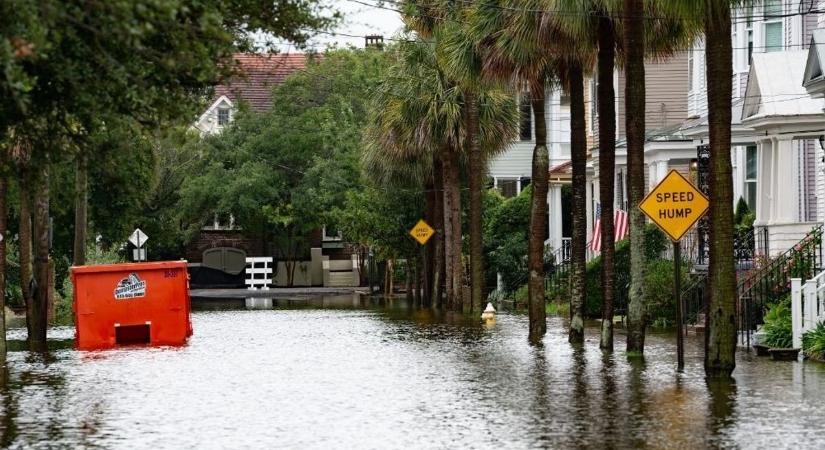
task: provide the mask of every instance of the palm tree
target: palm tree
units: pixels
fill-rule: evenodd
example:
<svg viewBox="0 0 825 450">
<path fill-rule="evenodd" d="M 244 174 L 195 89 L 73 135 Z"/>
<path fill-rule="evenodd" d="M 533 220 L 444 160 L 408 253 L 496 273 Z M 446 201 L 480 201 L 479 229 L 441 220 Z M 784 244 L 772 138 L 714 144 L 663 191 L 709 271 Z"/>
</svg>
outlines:
<svg viewBox="0 0 825 450">
<path fill-rule="evenodd" d="M 631 278 L 629 293 L 627 352 L 644 352 L 645 333 L 647 318 L 644 283 L 647 263 L 645 255 L 645 221 L 642 211 L 636 207 L 643 199 L 645 192 L 644 180 L 645 102 L 646 95 L 645 76 L 645 57 L 662 58 L 689 47 L 699 30 L 699 21 L 684 20 L 680 17 L 669 15 L 661 0 L 624 0 L 620 14 L 623 31 L 623 44 L 620 56 L 624 63 L 625 73 L 625 106 L 628 167 L 629 215 L 629 229 L 630 239 L 633 244 L 630 248 Z M 655 19 L 645 17 L 646 11 L 654 11 Z"/>
<path fill-rule="evenodd" d="M 86 247 L 88 222 L 87 218 L 88 194 L 88 157 L 86 152 L 79 151 L 76 157 L 75 196 L 75 228 L 73 258 L 73 265 L 78 266 L 85 265 L 86 261 Z"/>
<path fill-rule="evenodd" d="M 703 24 L 704 32 L 710 144 L 710 191 L 709 224 L 710 244 L 708 276 L 708 305 L 705 358 L 706 375 L 711 378 L 729 378 L 735 368 L 736 332 L 736 275 L 733 254 L 733 190 L 731 156 L 732 61 L 731 6 L 751 2 L 747 0 L 673 0 L 662 3 L 662 7 L 673 13 L 674 17 L 695 18 Z"/>
<path fill-rule="evenodd" d="M 467 120 L 467 146 L 469 197 L 470 273 L 470 309 L 480 312 L 484 293 L 484 275 L 482 221 L 483 210 L 482 193 L 486 171 L 486 160 L 490 155 L 481 151 L 480 136 L 478 90 L 493 87 L 484 85 L 488 83 L 482 77 L 482 59 L 481 50 L 468 28 L 471 8 L 469 4 L 457 5 L 452 2 L 440 0 L 425 0 L 414 2 L 404 2 L 406 23 L 420 35 L 435 40 L 439 63 L 460 85 L 466 100 L 464 104 Z"/>
<path fill-rule="evenodd" d="M 376 105 L 380 105 L 368 134 L 380 149 L 382 155 L 395 166 L 416 159 L 426 161 L 430 170 L 440 165 L 443 185 L 444 237 L 445 266 L 447 270 L 446 289 L 448 309 L 461 310 L 461 284 L 462 272 L 461 257 L 460 160 L 468 138 L 466 95 L 457 82 L 448 76 L 438 62 L 433 44 L 427 41 L 416 41 L 399 44 L 397 51 L 398 58 L 388 71 L 385 81 L 376 93 Z M 497 88 L 480 87 L 476 92 L 478 108 L 479 143 L 483 156 L 497 151 L 514 138 L 517 125 L 517 116 L 515 104 L 509 92 Z M 430 173 L 429 178 L 437 183 L 439 178 Z M 434 270 L 434 278 L 438 278 L 439 270 Z"/>
<path fill-rule="evenodd" d="M 5 148 L 0 147 L 0 365 L 5 365 L 7 350 L 6 344 L 5 309 L 5 304 L 7 257 L 7 230 L 8 198 L 9 178 L 10 176 L 8 152 Z"/>
<path fill-rule="evenodd" d="M 584 75 L 583 66 L 580 61 L 575 61 L 571 64 L 568 74 L 569 95 L 571 104 L 571 154 L 572 176 L 572 205 L 571 268 L 570 277 L 571 289 L 570 312 L 571 316 L 568 340 L 572 343 L 584 343 L 584 321 L 586 297 L 586 237 L 587 233 L 586 204 L 586 170 L 587 154 L 584 88 Z"/>
<path fill-rule="evenodd" d="M 547 218 L 547 201 L 549 170 L 545 108 L 545 94 L 552 71 L 552 48 L 547 41 L 542 42 L 542 26 L 548 18 L 545 13 L 531 11 L 537 2 L 526 1 L 514 6 L 507 0 L 498 2 L 484 2 L 477 4 L 472 13 L 472 34 L 484 49 L 484 72 L 488 76 L 511 81 L 525 88 L 529 91 L 535 126 L 535 143 L 532 160 L 531 197 L 530 220 L 528 234 L 528 294 L 529 338 L 531 342 L 538 342 L 546 332 L 545 294 L 543 261 Z"/>
<path fill-rule="evenodd" d="M 603 9 L 598 18 L 598 57 L 597 70 L 598 86 L 597 99 L 599 115 L 598 119 L 599 163 L 599 190 L 601 230 L 601 257 L 602 263 L 601 282 L 603 299 L 600 347 L 607 350 L 613 350 L 613 320 L 615 288 L 615 262 L 614 217 L 616 123 L 615 100 L 615 92 L 613 84 L 615 61 L 615 27 L 612 20 Z"/>
<path fill-rule="evenodd" d="M 628 314 L 627 352 L 643 352 L 646 326 L 646 313 L 644 283 L 646 270 L 644 234 L 645 218 L 640 209 L 636 207 L 643 199 L 645 189 L 644 184 L 645 98 L 646 93 L 644 56 L 645 46 L 644 0 L 624 0 L 625 94 L 626 128 L 629 203 L 629 233 L 632 244 L 630 250 L 631 278 L 629 293 Z"/>
<path fill-rule="evenodd" d="M 469 203 L 470 271 L 470 305 L 465 305 L 465 309 L 480 313 L 484 292 L 484 275 L 482 221 L 482 193 L 486 171 L 486 159 L 480 144 L 480 133 L 478 91 L 485 87 L 481 79 L 481 57 L 477 50 L 478 48 L 466 32 L 465 27 L 457 21 L 446 21 L 436 29 L 436 48 L 439 64 L 461 85 L 465 101 L 464 105 L 467 121 L 467 144 Z M 463 17 L 456 12 L 457 19 Z"/>
</svg>

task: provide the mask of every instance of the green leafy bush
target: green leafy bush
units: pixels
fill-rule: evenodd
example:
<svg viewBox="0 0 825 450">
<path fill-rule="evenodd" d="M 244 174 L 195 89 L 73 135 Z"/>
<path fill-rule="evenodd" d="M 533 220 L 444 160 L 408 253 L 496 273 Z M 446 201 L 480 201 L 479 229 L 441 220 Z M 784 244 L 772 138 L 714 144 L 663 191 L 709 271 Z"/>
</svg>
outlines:
<svg viewBox="0 0 825 450">
<path fill-rule="evenodd" d="M 821 360 L 825 360 L 825 322 L 819 322 L 814 329 L 803 334 L 802 339 L 802 349 L 804 354 L 808 357 Z"/>
<path fill-rule="evenodd" d="M 529 220 L 531 189 L 528 185 L 517 197 L 505 199 L 494 190 L 488 190 L 485 199 L 484 243 L 486 257 L 486 277 L 488 285 L 495 286 L 496 274 L 501 274 L 505 292 L 514 292 L 527 281 L 527 261 L 528 239 L 527 233 Z"/>
<path fill-rule="evenodd" d="M 601 315 L 602 296 L 601 275 L 601 258 L 597 257 L 588 263 L 586 271 L 586 296 L 586 315 L 590 317 L 597 317 Z M 617 243 L 615 259 L 616 287 L 616 294 L 614 298 L 627 298 L 627 292 L 630 281 L 630 239 L 626 239 Z M 645 228 L 645 257 L 647 261 L 654 261 L 659 260 L 661 254 L 667 246 L 667 239 L 658 227 L 651 224 Z M 653 290 L 663 290 L 660 285 Z M 666 292 L 672 292 L 671 288 Z"/>
<path fill-rule="evenodd" d="M 647 268 L 645 283 L 646 300 L 648 315 L 654 326 L 667 327 L 676 324 L 676 303 L 673 297 L 674 271 L 673 261 L 659 259 L 650 262 Z M 680 274 L 682 287 L 687 286 L 689 279 L 689 268 L 688 264 L 683 264 Z"/>
<path fill-rule="evenodd" d="M 790 297 L 786 297 L 771 306 L 764 317 L 764 324 L 762 329 L 765 334 L 763 344 L 769 347 L 776 348 L 792 348 L 792 324 L 790 304 Z"/>
</svg>

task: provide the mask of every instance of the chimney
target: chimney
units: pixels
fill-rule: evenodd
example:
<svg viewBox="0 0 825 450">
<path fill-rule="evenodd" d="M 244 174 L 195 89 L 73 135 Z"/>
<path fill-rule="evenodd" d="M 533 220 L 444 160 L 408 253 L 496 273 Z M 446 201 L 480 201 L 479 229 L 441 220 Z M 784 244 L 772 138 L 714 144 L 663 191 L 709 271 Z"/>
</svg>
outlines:
<svg viewBox="0 0 825 450">
<path fill-rule="evenodd" d="M 374 48 L 378 50 L 383 50 L 383 40 L 384 40 L 382 35 L 366 35 L 365 38 L 365 48 Z"/>
</svg>

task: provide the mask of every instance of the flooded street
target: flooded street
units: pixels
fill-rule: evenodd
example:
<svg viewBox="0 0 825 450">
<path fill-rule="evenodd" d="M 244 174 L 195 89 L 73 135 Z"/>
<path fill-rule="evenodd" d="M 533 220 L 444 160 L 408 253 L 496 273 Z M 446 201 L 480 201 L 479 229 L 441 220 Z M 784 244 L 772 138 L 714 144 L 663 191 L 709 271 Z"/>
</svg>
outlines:
<svg viewBox="0 0 825 450">
<path fill-rule="evenodd" d="M 551 317 L 543 347 L 528 346 L 526 315 L 501 314 L 493 328 L 454 317 L 435 317 L 432 312 L 408 310 L 402 302 L 389 307 L 367 305 L 349 297 L 318 300 L 307 308 L 288 302 L 240 305 L 228 310 L 225 304 L 193 312 L 194 335 L 186 347 L 84 352 L 59 347 L 46 357 L 21 351 L 9 353 L 9 368 L 0 397 L 0 446 L 15 448 L 381 448 L 600 448 L 604 447 L 691 448 L 718 447 L 765 448 L 824 448 L 825 440 L 825 364 L 776 362 L 741 353 L 733 384 L 708 385 L 705 381 L 698 338 L 688 338 L 685 374 L 676 374 L 675 341 L 671 335 L 651 334 L 644 362 L 627 358 L 623 351 L 624 335 L 617 336 L 617 353 L 605 357 L 598 348 L 597 328 L 591 326 L 585 348 L 576 350 L 567 343 L 565 322 Z M 51 338 L 71 339 L 73 329 L 54 329 Z M 11 330 L 9 338 L 23 339 L 25 330 Z"/>
</svg>

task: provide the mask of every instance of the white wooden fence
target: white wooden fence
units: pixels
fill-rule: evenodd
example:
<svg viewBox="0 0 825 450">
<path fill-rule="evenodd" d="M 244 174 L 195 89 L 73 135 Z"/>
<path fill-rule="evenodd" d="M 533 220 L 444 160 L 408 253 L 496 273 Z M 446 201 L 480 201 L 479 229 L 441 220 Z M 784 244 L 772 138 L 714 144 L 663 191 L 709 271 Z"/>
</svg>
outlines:
<svg viewBox="0 0 825 450">
<path fill-rule="evenodd" d="M 806 332 L 812 330 L 821 321 L 825 321 L 825 272 L 823 272 L 803 284 L 801 278 L 793 278 L 791 281 L 791 300 L 793 339 L 793 348 L 801 348 L 802 344 L 802 335 Z"/>
<path fill-rule="evenodd" d="M 270 285 L 273 284 L 272 275 L 273 272 L 272 267 L 273 258 L 269 257 L 248 257 L 246 260 L 246 278 L 245 282 L 248 290 L 258 290 L 256 289 L 268 290 Z"/>
</svg>

